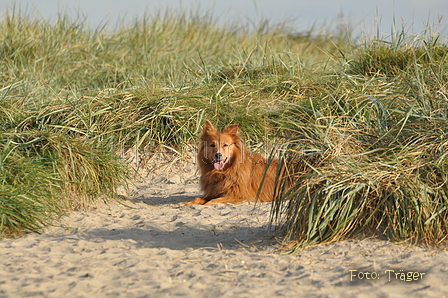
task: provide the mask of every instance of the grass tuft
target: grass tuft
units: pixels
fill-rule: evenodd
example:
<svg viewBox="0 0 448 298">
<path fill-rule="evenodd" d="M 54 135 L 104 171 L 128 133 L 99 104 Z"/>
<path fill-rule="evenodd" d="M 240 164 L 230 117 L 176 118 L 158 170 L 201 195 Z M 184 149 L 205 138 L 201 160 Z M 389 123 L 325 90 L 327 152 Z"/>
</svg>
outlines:
<svg viewBox="0 0 448 298">
<path fill-rule="evenodd" d="M 285 141 L 280 147 L 281 159 L 287 166 L 293 180 L 292 187 L 288 190 L 278 191 L 273 205 L 272 220 L 280 223 L 285 241 L 293 240 L 295 249 L 321 243 L 335 241 L 361 235 L 380 236 L 396 241 L 422 242 L 433 245 L 446 245 L 448 226 L 448 168 L 447 83 L 439 79 L 447 75 L 446 45 L 436 39 L 430 47 L 411 47 L 405 50 L 399 45 L 386 46 L 375 40 L 362 50 L 357 49 L 355 59 L 349 63 L 350 67 L 333 76 L 327 82 L 326 93 L 322 99 L 316 96 L 303 103 L 294 103 L 278 118 Z"/>
</svg>

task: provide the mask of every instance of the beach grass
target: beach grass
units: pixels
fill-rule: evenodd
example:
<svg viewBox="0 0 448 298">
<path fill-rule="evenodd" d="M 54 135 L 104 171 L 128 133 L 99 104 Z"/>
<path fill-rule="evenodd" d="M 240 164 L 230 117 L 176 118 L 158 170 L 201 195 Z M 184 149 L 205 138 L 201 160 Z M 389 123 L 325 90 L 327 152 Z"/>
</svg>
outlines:
<svg viewBox="0 0 448 298">
<path fill-rule="evenodd" d="M 204 120 L 209 119 L 220 128 L 233 122 L 240 124 L 247 144 L 254 150 L 275 148 L 288 166 L 292 185 L 291 190 L 279 189 L 272 210 L 272 223 L 278 225 L 284 241 L 293 240 L 297 248 L 363 234 L 382 235 L 394 240 L 423 241 L 434 244 L 444 241 L 447 230 L 447 84 L 448 48 L 444 37 L 429 29 L 418 36 L 400 32 L 388 40 L 364 38 L 362 42 L 356 42 L 343 27 L 297 33 L 284 24 L 270 25 L 264 20 L 252 27 L 239 23 L 220 25 L 207 13 L 162 12 L 111 28 L 102 27 L 91 29 L 86 21 L 63 15 L 51 22 L 12 10 L 0 19 L 0 180 L 0 228 L 3 235 L 16 235 L 28 230 L 37 231 L 68 210 L 87 207 L 99 200 L 117 198 L 116 189 L 125 182 L 131 170 L 122 157 L 125 152 L 152 152 L 161 145 L 181 150 L 186 144 L 195 144 Z"/>
<path fill-rule="evenodd" d="M 311 94 L 301 102 L 290 103 L 290 107 L 283 112 L 279 121 L 283 129 L 285 141 L 279 148 L 282 162 L 288 167 L 292 180 L 290 190 L 283 188 L 277 192 L 273 205 L 272 220 L 280 222 L 280 229 L 285 241 L 293 240 L 293 250 L 311 245 L 359 236 L 378 236 L 397 241 L 435 245 L 446 245 L 448 226 L 448 120 L 448 83 L 448 46 L 440 41 L 440 36 L 424 35 L 407 41 L 404 37 L 391 42 L 373 40 L 359 46 L 348 56 L 344 53 L 343 68 L 326 79 L 326 94 L 315 95 Z"/>
</svg>

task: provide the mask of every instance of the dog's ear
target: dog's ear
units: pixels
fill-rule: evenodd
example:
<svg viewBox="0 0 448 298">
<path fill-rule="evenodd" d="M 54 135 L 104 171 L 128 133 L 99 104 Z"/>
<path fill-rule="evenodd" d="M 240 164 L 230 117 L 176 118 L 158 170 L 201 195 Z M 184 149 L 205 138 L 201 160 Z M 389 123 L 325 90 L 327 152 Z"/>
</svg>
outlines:
<svg viewBox="0 0 448 298">
<path fill-rule="evenodd" d="M 216 132 L 216 130 L 213 125 L 212 125 L 210 121 L 206 120 L 205 120 L 202 133 L 204 135 L 208 135 L 212 134 Z"/>
<path fill-rule="evenodd" d="M 234 134 L 238 134 L 238 130 L 239 124 L 233 124 L 235 125 L 230 125 L 226 127 L 223 131 L 223 133 Z"/>
</svg>

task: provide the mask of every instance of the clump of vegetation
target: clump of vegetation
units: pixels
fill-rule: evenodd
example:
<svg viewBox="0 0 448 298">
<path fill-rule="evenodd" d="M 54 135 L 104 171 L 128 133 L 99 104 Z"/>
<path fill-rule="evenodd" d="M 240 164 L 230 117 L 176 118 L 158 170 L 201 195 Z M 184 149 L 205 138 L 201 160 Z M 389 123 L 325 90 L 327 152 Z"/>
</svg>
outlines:
<svg viewBox="0 0 448 298">
<path fill-rule="evenodd" d="M 294 239 L 295 248 L 352 237 L 356 235 L 378 235 L 398 241 L 424 242 L 430 244 L 446 244 L 448 228 L 448 100 L 447 78 L 448 62 L 447 46 L 439 42 L 439 38 L 421 38 L 418 45 L 409 46 L 371 42 L 354 52 L 346 70 L 333 75 L 324 99 L 312 95 L 307 102 L 293 104 L 280 118 L 287 139 L 282 148 L 282 159 L 288 166 L 294 178 L 291 189 L 278 191 L 272 214 L 273 219 L 281 222 L 281 229 L 286 240 Z"/>
</svg>

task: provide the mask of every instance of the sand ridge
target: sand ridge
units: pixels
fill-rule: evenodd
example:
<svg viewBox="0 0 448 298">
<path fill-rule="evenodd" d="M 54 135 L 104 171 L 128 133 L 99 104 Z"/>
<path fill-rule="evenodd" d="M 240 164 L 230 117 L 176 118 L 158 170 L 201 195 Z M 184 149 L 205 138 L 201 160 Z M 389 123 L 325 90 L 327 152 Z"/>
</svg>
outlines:
<svg viewBox="0 0 448 298">
<path fill-rule="evenodd" d="M 270 203 L 256 204 L 246 203 L 241 205 L 221 204 L 210 206 L 178 206 L 179 202 L 188 201 L 200 193 L 196 180 L 170 174 L 169 175 L 148 177 L 133 186 L 128 207 L 115 203 L 92 210 L 69 213 L 58 223 L 59 227 L 49 227 L 41 234 L 29 234 L 20 239 L 0 239 L 0 297 L 262 297 L 448 297 L 448 252 L 412 246 L 391 244 L 390 242 L 371 239 L 345 241 L 312 247 L 293 255 L 280 253 L 269 226 Z M 419 280 L 406 281 L 407 272 L 424 273 Z"/>
</svg>

